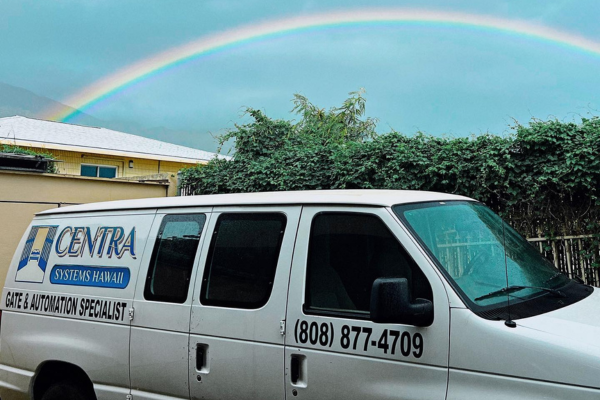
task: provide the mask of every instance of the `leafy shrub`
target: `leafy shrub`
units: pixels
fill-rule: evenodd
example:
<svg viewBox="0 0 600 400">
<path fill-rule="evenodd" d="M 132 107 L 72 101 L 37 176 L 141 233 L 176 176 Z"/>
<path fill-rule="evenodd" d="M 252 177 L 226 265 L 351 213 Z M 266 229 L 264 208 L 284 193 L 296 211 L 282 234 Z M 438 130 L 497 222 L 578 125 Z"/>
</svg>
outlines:
<svg viewBox="0 0 600 400">
<path fill-rule="evenodd" d="M 232 160 L 216 159 L 206 165 L 182 170 L 181 186 L 190 188 L 196 194 L 320 189 L 349 189 L 362 188 L 427 190 L 465 195 L 483 202 L 507 219 L 526 236 L 599 233 L 600 203 L 598 192 L 600 181 L 600 118 L 581 119 L 579 124 L 550 120 L 533 120 L 527 125 L 516 124 L 511 135 L 503 137 L 488 134 L 466 138 L 435 137 L 421 133 L 411 137 L 394 131 L 379 135 L 375 134 L 376 119 L 364 118 L 365 102 L 362 91 L 354 92 L 341 107 L 328 110 L 319 109 L 302 96 L 295 95 L 294 108 L 301 118 L 298 122 L 270 119 L 259 110 L 247 109 L 254 122 L 239 126 L 220 138 L 221 145 L 231 139 L 236 140 Z"/>
</svg>

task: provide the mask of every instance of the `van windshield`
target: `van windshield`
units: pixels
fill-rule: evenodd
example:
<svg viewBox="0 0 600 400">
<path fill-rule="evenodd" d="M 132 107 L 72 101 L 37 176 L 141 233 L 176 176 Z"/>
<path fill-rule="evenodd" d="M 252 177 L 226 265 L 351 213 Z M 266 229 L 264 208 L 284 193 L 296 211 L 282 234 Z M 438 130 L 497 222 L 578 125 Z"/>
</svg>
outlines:
<svg viewBox="0 0 600 400">
<path fill-rule="evenodd" d="M 532 246 L 521 236 L 492 211 L 480 203 L 463 201 L 435 202 L 395 206 L 394 211 L 435 258 L 448 277 L 471 306 L 488 308 L 506 304 L 508 292 L 511 305 L 538 297 L 555 294 L 564 295 L 547 289 L 560 289 L 572 281 L 563 275 Z"/>
</svg>

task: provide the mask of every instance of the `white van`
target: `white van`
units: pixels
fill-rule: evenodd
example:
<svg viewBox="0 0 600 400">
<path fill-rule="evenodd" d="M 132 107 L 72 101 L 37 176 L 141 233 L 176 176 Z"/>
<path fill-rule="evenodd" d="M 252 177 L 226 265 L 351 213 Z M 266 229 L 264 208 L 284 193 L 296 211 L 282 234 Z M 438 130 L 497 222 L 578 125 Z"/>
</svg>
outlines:
<svg viewBox="0 0 600 400">
<path fill-rule="evenodd" d="M 0 356 L 0 400 L 189 399 L 513 399 L 600 399 L 600 297 L 595 289 L 563 276 L 529 244 L 481 203 L 461 196 L 427 192 L 371 191 L 324 191 L 220 195 L 122 201 L 66 207 L 39 213 L 23 236 L 10 267 L 2 297 Z"/>
</svg>

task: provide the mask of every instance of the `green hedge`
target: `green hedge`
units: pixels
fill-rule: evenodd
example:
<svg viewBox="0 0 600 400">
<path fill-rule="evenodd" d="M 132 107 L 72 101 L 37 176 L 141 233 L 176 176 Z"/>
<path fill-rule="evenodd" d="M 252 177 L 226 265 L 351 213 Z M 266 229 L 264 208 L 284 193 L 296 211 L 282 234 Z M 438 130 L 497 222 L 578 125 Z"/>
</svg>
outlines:
<svg viewBox="0 0 600 400">
<path fill-rule="evenodd" d="M 527 236 L 599 233 L 600 212 L 598 190 L 600 183 L 600 118 L 581 119 L 580 123 L 533 120 L 528 125 L 516 125 L 512 134 L 502 137 L 489 134 L 466 138 L 435 137 L 420 133 L 410 136 L 395 132 L 379 135 L 373 134 L 376 120 L 364 118 L 364 99 L 361 92 L 356 92 L 343 106 L 326 111 L 316 107 L 300 96 L 296 96 L 294 109 L 301 117 L 299 121 L 272 120 L 257 110 L 248 110 L 254 122 L 239 126 L 221 138 L 221 143 L 234 138 L 235 146 L 232 160 L 215 159 L 206 166 L 182 170 L 180 185 L 196 194 L 319 189 L 349 189 L 362 188 L 427 190 L 465 195 L 482 201 L 511 221 L 515 227 Z"/>
</svg>

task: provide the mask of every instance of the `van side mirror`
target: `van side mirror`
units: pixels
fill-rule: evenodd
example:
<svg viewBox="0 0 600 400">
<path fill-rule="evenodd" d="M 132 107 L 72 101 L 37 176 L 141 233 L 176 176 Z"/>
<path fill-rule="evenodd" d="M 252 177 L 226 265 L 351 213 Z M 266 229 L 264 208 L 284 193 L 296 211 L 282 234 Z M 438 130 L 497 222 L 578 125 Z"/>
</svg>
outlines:
<svg viewBox="0 0 600 400">
<path fill-rule="evenodd" d="M 408 282 L 406 278 L 379 278 L 374 281 L 372 288 L 370 312 L 371 316 L 371 320 L 377 323 L 395 323 L 422 327 L 429 326 L 433 323 L 434 316 L 433 307 L 433 303 L 429 300 L 419 298 L 412 301 Z"/>
</svg>

